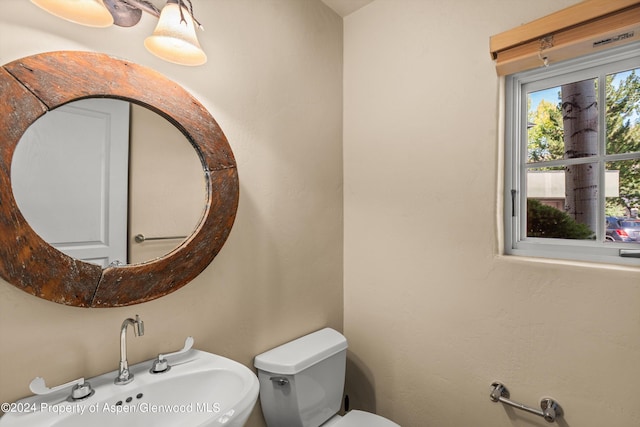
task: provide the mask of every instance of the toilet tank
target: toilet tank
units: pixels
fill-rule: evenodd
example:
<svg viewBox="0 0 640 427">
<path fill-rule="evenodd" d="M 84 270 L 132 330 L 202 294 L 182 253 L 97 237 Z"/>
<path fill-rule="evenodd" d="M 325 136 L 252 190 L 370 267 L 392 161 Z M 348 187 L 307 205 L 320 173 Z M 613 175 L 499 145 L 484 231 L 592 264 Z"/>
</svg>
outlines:
<svg viewBox="0 0 640 427">
<path fill-rule="evenodd" d="M 344 385 L 347 344 L 346 337 L 331 328 L 326 328 L 282 345 L 255 357 L 254 365 L 258 370 L 258 376 L 260 384 L 260 400 L 263 413 L 268 427 L 317 427 L 333 416 L 340 410 Z"/>
</svg>

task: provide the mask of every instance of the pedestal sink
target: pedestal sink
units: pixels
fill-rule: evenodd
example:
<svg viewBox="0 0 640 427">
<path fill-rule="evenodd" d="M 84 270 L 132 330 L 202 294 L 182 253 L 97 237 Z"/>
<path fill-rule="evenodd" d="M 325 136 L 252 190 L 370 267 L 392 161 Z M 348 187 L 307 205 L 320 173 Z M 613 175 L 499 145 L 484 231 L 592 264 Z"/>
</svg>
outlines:
<svg viewBox="0 0 640 427">
<path fill-rule="evenodd" d="M 245 424 L 258 397 L 259 385 L 256 375 L 244 365 L 223 357 L 199 350 L 192 349 L 172 357 L 167 361 L 171 368 L 162 373 L 151 373 L 152 360 L 131 366 L 130 370 L 134 375 L 134 381 L 125 385 L 114 385 L 114 379 L 119 372 L 113 371 L 87 380 L 95 393 L 82 400 L 71 400 L 71 386 L 44 394 L 27 397 L 9 405 L 5 414 L 0 419 L 0 427 L 75 427 L 113 427 L 143 426 L 166 427 L 226 426 L 240 427 Z"/>
</svg>

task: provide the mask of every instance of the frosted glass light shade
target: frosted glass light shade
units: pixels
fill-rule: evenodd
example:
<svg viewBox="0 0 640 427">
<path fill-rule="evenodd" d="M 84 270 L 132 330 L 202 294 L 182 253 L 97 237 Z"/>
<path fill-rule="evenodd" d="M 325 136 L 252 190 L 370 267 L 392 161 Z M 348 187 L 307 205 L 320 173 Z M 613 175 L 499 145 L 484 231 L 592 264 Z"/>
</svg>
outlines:
<svg viewBox="0 0 640 427">
<path fill-rule="evenodd" d="M 195 26 L 192 18 L 186 8 L 183 8 L 183 12 L 186 22 L 181 20 L 179 5 L 175 3 L 168 2 L 162 10 L 157 26 L 152 35 L 146 38 L 144 42 L 146 48 L 153 54 L 164 60 L 177 64 L 195 66 L 204 64 L 207 60 L 206 55 L 201 48 L 197 39 Z"/>
<path fill-rule="evenodd" d="M 50 13 L 60 18 L 79 24 L 94 27 L 107 27 L 112 25 L 114 21 L 112 16 L 101 0 L 30 0 L 36 5 Z"/>
</svg>

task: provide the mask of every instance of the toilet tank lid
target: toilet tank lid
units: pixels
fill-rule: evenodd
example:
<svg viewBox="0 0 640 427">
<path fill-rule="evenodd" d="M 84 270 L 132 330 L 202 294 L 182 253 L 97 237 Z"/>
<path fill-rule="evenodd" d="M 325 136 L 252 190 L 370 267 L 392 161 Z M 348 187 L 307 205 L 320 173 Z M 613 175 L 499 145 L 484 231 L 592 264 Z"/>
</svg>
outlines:
<svg viewBox="0 0 640 427">
<path fill-rule="evenodd" d="M 345 337 L 338 332 L 330 328 L 325 328 L 274 348 L 255 357 L 254 362 L 254 366 L 261 370 L 276 374 L 282 374 L 289 375 L 296 374 L 313 365 L 339 352 L 347 349 L 347 342 Z"/>
</svg>

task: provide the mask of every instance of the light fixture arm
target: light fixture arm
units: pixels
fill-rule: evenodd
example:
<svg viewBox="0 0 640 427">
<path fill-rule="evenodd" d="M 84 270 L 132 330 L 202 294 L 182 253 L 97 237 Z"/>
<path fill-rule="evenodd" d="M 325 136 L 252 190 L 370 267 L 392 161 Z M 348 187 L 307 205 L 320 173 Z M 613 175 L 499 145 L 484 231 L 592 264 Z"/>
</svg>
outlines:
<svg viewBox="0 0 640 427">
<path fill-rule="evenodd" d="M 114 24 L 120 26 L 129 27 L 137 24 L 140 18 L 141 12 L 145 12 L 157 18 L 160 18 L 161 10 L 147 0 L 104 0 L 104 4 L 107 8 L 114 18 Z M 187 10 L 196 25 L 202 30 L 204 30 L 203 26 L 195 17 L 193 13 L 193 6 L 191 0 L 169 0 L 166 2 L 180 5 L 180 13 L 181 23 L 187 22 L 183 12 L 183 7 Z"/>
<path fill-rule="evenodd" d="M 177 4 L 178 3 L 180 7 L 180 11 L 181 23 L 186 21 L 184 17 L 183 11 L 183 7 L 187 9 L 191 17 L 196 25 L 202 30 L 204 30 L 204 28 L 200 22 L 195 18 L 193 11 L 193 6 L 191 0 L 177 0 Z M 187 8 L 187 4 L 188 2 L 188 6 Z"/>
<path fill-rule="evenodd" d="M 156 17 L 159 17 L 161 12 L 156 6 L 148 1 L 144 0 L 120 0 L 121 2 L 126 4 L 133 8 L 136 8 L 148 13 Z M 180 8 L 181 22 L 186 22 L 183 12 L 182 7 L 186 8 L 194 22 L 202 31 L 204 28 L 200 22 L 195 18 L 193 11 L 193 6 L 191 0 L 176 0 L 172 2 L 179 4 Z"/>
<path fill-rule="evenodd" d="M 148 13 L 156 17 L 160 17 L 160 10 L 153 4 L 148 1 L 144 0 L 120 0 L 124 3 L 133 8 L 136 8 Z"/>
</svg>

